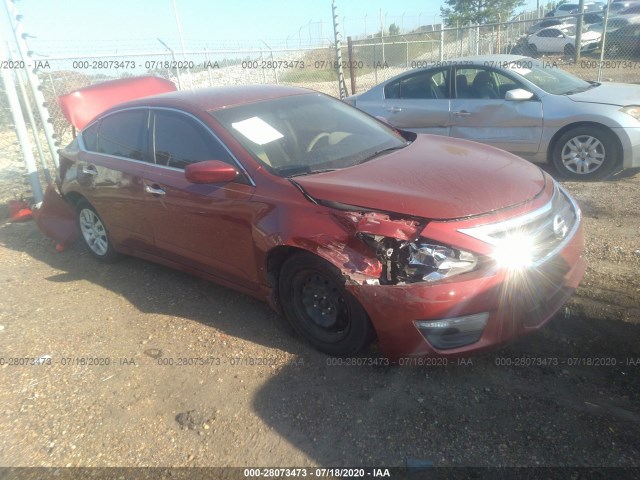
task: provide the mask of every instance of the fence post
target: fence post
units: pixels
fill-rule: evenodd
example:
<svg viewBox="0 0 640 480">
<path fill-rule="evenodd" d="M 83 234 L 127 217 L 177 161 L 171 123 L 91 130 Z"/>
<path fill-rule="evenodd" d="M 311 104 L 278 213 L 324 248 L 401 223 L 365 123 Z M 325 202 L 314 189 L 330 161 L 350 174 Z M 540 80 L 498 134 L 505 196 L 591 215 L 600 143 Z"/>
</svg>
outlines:
<svg viewBox="0 0 640 480">
<path fill-rule="evenodd" d="M 355 74 L 354 61 L 353 48 L 352 37 L 348 35 L 347 39 L 348 47 L 348 57 L 349 65 L 350 79 L 351 93 L 352 95 L 356 93 L 356 83 Z"/>
<path fill-rule="evenodd" d="M 335 0 L 333 0 L 332 3 L 333 25 L 334 29 L 334 35 L 336 55 L 338 79 L 338 87 L 341 100 L 347 96 L 347 91 L 346 84 L 344 79 L 344 75 L 342 63 L 341 42 L 341 35 L 339 31 L 338 21 L 337 8 Z"/>
<path fill-rule="evenodd" d="M 39 80 L 34 69 L 27 68 L 26 65 L 31 63 L 31 59 L 28 51 L 22 26 L 13 0 L 5 0 L 6 11 L 9 18 L 19 52 L 19 57 L 25 64 L 25 71 L 27 75 L 27 79 L 32 91 L 37 109 L 40 117 L 47 142 L 56 169 L 59 165 L 57 149 L 54 141 L 55 135 L 46 106 L 45 98 L 39 88 Z"/>
<path fill-rule="evenodd" d="M 18 97 L 16 93 L 15 85 L 9 69 L 1 68 L 0 74 L 3 81 L 17 136 L 20 144 L 23 157 L 27 170 L 34 198 L 35 204 L 40 204 L 43 199 L 42 189 L 38 175 L 35 160 L 29 139 L 26 126 Z M 5 60 L 9 57 L 5 55 L 3 42 L 0 42 L 0 61 Z"/>
<path fill-rule="evenodd" d="M 601 39 L 601 46 L 600 59 L 597 78 L 597 81 L 600 82 L 602 77 L 602 70 L 603 66 L 604 54 L 606 47 L 606 38 L 608 21 L 611 4 L 611 0 L 608 0 L 608 6 L 605 15 L 603 23 L 603 31 Z"/>
<path fill-rule="evenodd" d="M 444 40 L 445 30 L 441 24 L 440 32 L 439 51 L 439 59 L 441 62 L 444 61 Z"/>
<path fill-rule="evenodd" d="M 43 171 L 47 184 L 51 183 L 52 179 L 50 173 L 41 144 L 36 123 L 31 110 L 31 107 L 27 93 L 25 89 L 24 84 L 20 75 L 21 71 L 16 71 L 16 79 L 19 90 L 24 103 L 28 121 L 29 121 L 33 134 L 34 140 L 38 153 L 39 158 L 43 168 Z M 8 45 L 7 46 L 8 59 L 12 59 L 11 51 Z M 53 82 L 52 87 L 53 89 Z"/>
</svg>

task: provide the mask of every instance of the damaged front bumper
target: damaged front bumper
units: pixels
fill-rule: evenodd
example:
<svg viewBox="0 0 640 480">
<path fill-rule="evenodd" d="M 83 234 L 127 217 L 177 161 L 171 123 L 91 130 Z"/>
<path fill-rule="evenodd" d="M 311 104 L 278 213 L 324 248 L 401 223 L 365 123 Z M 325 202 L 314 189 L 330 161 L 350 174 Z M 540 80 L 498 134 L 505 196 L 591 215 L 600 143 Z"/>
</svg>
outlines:
<svg viewBox="0 0 640 480">
<path fill-rule="evenodd" d="M 363 305 L 376 329 L 383 353 L 394 362 L 403 357 L 432 356 L 457 357 L 489 350 L 541 327 L 560 309 L 577 287 L 584 274 L 586 267 L 582 254 L 584 242 L 582 224 L 557 253 L 540 265 L 515 271 L 496 269 L 490 273 L 480 270 L 432 284 L 425 282 L 396 285 L 349 285 L 348 289 Z"/>
</svg>

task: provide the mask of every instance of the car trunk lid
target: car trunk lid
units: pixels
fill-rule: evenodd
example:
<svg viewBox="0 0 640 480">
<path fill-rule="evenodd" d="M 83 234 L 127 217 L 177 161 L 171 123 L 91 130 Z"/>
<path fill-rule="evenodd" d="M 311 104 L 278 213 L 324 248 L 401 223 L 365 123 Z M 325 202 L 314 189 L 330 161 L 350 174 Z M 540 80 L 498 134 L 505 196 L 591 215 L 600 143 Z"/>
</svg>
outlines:
<svg viewBox="0 0 640 480">
<path fill-rule="evenodd" d="M 128 101 L 148 96 L 169 92 L 177 90 L 175 84 L 168 80 L 151 76 L 128 78 L 104 82 L 79 89 L 68 94 L 58 97 L 58 103 L 66 119 L 77 129 L 82 129 L 95 117 L 115 105 Z"/>
</svg>

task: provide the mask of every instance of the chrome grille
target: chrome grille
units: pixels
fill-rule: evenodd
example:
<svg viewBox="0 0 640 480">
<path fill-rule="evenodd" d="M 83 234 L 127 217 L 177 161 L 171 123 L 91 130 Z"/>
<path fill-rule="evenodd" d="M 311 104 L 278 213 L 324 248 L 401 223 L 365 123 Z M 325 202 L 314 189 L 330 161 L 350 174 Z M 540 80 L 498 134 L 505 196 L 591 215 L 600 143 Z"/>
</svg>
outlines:
<svg viewBox="0 0 640 480">
<path fill-rule="evenodd" d="M 534 265 L 539 265 L 555 254 L 573 237 L 580 223 L 581 215 L 579 208 L 575 202 L 562 187 L 556 184 L 552 199 L 541 208 L 525 215 L 502 222 L 468 229 L 460 229 L 461 232 L 472 236 L 495 246 L 499 245 L 505 238 L 519 236 L 528 238 L 533 246 L 532 258 Z"/>
</svg>

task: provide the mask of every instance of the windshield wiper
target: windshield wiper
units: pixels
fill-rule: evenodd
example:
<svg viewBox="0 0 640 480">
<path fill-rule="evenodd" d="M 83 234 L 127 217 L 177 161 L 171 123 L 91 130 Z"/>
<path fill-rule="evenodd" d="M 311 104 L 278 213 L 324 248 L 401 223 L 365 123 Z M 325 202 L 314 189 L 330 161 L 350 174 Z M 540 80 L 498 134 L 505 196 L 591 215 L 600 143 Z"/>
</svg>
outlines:
<svg viewBox="0 0 640 480">
<path fill-rule="evenodd" d="M 569 95 L 583 92 L 590 89 L 601 85 L 601 83 L 597 82 L 589 82 L 590 84 L 589 86 L 585 87 L 576 88 L 576 89 L 563 93 L 565 95 Z"/>
<path fill-rule="evenodd" d="M 284 177 L 289 178 L 306 175 L 320 173 L 330 172 L 336 170 L 335 168 L 317 169 L 312 169 L 307 165 L 292 165 L 277 169 L 277 173 Z"/>
<path fill-rule="evenodd" d="M 403 145 L 385 148 L 374 152 L 372 155 L 359 162 L 360 164 L 371 160 L 379 156 L 390 152 L 393 151 L 401 149 L 407 146 L 411 142 L 408 142 L 404 144 Z"/>
</svg>

